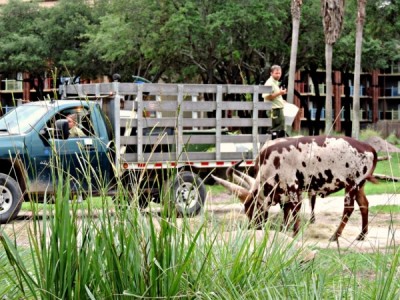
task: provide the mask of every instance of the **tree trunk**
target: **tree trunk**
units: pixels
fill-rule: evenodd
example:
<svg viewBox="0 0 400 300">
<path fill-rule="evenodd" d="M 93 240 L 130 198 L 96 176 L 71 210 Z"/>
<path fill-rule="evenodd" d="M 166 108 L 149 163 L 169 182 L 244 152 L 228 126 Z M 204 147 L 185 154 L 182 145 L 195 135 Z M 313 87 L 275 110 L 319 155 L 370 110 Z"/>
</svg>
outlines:
<svg viewBox="0 0 400 300">
<path fill-rule="evenodd" d="M 300 22 L 301 10 L 302 0 L 292 0 L 291 8 L 292 18 L 292 40 L 291 47 L 290 64 L 289 71 L 288 88 L 287 101 L 290 103 L 294 103 L 294 85 L 296 68 L 296 64 L 298 45 L 298 41 Z"/>
<path fill-rule="evenodd" d="M 333 116 L 332 111 L 332 53 L 333 45 L 335 44 L 341 33 L 343 23 L 344 9 L 344 0 L 321 0 L 321 12 L 323 17 L 323 21 L 325 40 L 325 49 L 326 71 L 326 101 L 325 130 L 325 134 L 329 134 L 332 129 Z"/>
<path fill-rule="evenodd" d="M 332 108 L 332 52 L 333 46 L 330 44 L 326 44 L 325 47 L 326 72 L 326 90 L 325 111 L 325 134 L 330 134 L 332 129 L 332 121 L 333 117 Z"/>
<path fill-rule="evenodd" d="M 356 34 L 355 57 L 354 84 L 353 105 L 353 116 L 352 133 L 352 137 L 358 139 L 360 130 L 360 85 L 361 63 L 362 44 L 363 36 L 363 31 L 365 16 L 365 10 L 366 0 L 358 0 L 358 12 L 356 24 Z"/>
<path fill-rule="evenodd" d="M 342 98 L 342 104 L 344 108 L 344 127 L 343 125 L 345 135 L 350 137 L 351 136 L 352 128 L 351 115 L 352 99 L 350 95 L 350 88 L 349 81 L 354 78 L 353 74 L 346 70 L 342 72 L 342 81 L 344 88 L 344 98 Z"/>
</svg>

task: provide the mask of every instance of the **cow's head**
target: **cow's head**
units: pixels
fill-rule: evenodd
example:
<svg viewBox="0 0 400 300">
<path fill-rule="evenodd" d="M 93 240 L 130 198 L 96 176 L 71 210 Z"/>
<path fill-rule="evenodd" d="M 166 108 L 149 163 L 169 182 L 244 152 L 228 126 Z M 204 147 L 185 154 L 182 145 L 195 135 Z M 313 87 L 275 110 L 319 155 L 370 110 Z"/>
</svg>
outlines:
<svg viewBox="0 0 400 300">
<path fill-rule="evenodd" d="M 272 202 L 270 195 L 266 195 L 264 188 L 260 186 L 257 174 L 256 175 L 256 179 L 236 169 L 240 165 L 241 161 L 227 170 L 227 177 L 231 180 L 229 181 L 212 175 L 215 181 L 223 186 L 240 200 L 244 205 L 245 212 L 249 219 L 254 224 L 256 228 L 260 228 L 263 223 L 265 222 L 268 217 L 268 209 Z M 265 200 L 269 198 L 269 202 Z"/>
</svg>

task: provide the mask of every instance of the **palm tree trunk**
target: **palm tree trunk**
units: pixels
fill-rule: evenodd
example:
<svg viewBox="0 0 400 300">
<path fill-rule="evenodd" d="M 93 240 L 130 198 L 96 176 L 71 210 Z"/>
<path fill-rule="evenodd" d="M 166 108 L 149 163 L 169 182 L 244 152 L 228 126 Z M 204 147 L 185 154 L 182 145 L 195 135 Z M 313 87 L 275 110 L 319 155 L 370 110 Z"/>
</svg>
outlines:
<svg viewBox="0 0 400 300">
<path fill-rule="evenodd" d="M 326 98 L 325 133 L 327 134 L 331 131 L 332 127 L 332 115 L 332 68 L 332 52 L 333 46 L 336 42 L 340 35 L 342 29 L 344 12 L 344 0 L 321 0 L 321 12 L 323 17 L 323 21 L 325 40 L 325 49 L 326 71 Z"/>
<path fill-rule="evenodd" d="M 325 47 L 326 72 L 326 91 L 325 112 L 325 134 L 330 134 L 330 133 L 332 129 L 332 115 L 333 117 L 332 108 L 332 56 L 333 46 L 330 44 L 326 44 Z"/>
<path fill-rule="evenodd" d="M 363 31 L 365 16 L 365 10 L 366 0 L 358 0 L 358 14 L 356 24 L 356 35 L 355 58 L 354 83 L 353 106 L 352 136 L 354 138 L 358 139 L 360 130 L 360 113 L 359 115 L 360 109 L 360 86 L 361 64 L 362 43 L 363 37 Z"/>
<path fill-rule="evenodd" d="M 288 88 L 287 101 L 290 103 L 294 103 L 294 84 L 296 68 L 296 64 L 298 45 L 298 41 L 300 22 L 301 10 L 302 0 L 292 0 L 291 8 L 292 18 L 292 41 L 291 45 L 290 66 L 289 71 Z"/>
</svg>

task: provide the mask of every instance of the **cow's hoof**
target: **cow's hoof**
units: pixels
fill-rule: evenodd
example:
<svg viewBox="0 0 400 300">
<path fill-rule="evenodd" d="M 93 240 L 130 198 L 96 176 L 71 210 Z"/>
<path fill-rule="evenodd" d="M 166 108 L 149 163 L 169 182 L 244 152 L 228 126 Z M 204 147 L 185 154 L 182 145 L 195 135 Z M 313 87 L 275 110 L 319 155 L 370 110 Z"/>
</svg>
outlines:
<svg viewBox="0 0 400 300">
<path fill-rule="evenodd" d="M 338 237 L 335 233 L 329 240 L 331 242 L 333 242 L 338 241 Z"/>
<path fill-rule="evenodd" d="M 360 233 L 356 239 L 356 240 L 361 241 L 365 240 L 366 234 L 362 233 Z"/>
<path fill-rule="evenodd" d="M 309 222 L 311 223 L 309 224 L 314 224 L 316 220 L 315 217 L 311 217 Z"/>
</svg>

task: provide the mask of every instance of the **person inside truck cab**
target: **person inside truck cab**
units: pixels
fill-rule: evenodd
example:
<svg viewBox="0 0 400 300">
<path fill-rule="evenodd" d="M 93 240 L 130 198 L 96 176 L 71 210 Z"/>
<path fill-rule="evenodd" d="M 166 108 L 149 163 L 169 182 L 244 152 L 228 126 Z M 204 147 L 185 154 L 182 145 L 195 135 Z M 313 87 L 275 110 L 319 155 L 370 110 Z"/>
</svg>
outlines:
<svg viewBox="0 0 400 300">
<path fill-rule="evenodd" d="M 78 127 L 77 120 L 77 115 L 75 114 L 69 114 L 66 118 L 68 122 L 69 130 L 69 137 L 81 137 L 86 136 L 82 130 Z"/>
</svg>

